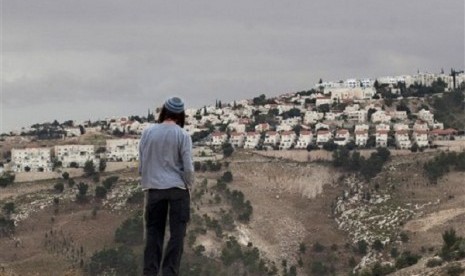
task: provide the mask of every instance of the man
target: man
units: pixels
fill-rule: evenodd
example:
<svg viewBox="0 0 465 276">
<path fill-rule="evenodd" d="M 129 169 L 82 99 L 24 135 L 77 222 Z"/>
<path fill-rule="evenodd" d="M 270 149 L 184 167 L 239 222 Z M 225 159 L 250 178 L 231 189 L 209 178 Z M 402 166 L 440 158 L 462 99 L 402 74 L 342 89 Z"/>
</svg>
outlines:
<svg viewBox="0 0 465 276">
<path fill-rule="evenodd" d="M 183 251 L 183 243 L 190 214 L 190 199 L 189 190 L 194 181 L 194 170 L 192 160 L 192 141 L 190 135 L 184 130 L 185 114 L 183 101 L 177 97 L 172 97 L 165 101 L 158 119 L 158 123 L 146 129 L 142 135 L 139 147 L 139 172 L 141 176 L 141 185 L 145 193 L 145 209 L 144 216 L 145 226 L 144 275 L 157 275 L 161 269 L 163 276 L 178 275 L 181 258 Z M 165 229 L 168 214 L 169 218 L 170 238 L 162 261 Z"/>
</svg>

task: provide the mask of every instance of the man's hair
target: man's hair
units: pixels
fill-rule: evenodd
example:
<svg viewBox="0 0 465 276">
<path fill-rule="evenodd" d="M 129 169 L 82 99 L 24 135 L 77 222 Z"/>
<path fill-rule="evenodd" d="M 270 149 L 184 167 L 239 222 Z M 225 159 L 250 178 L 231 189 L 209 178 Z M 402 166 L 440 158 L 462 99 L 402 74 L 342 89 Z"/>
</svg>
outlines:
<svg viewBox="0 0 465 276">
<path fill-rule="evenodd" d="M 184 127 L 185 123 L 185 113 L 184 111 L 180 113 L 174 113 L 170 111 L 164 106 L 163 106 L 158 118 L 158 123 L 161 123 L 167 119 L 170 119 L 174 121 L 182 128 Z"/>
</svg>

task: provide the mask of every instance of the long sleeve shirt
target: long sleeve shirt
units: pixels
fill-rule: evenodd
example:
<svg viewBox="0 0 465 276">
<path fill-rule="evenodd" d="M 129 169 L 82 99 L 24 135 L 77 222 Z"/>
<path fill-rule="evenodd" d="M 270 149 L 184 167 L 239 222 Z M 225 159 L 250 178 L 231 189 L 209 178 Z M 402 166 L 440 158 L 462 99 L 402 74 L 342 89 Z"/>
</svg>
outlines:
<svg viewBox="0 0 465 276">
<path fill-rule="evenodd" d="M 173 123 L 156 124 L 143 131 L 139 146 L 139 173 L 141 176 L 141 183 L 142 189 L 159 189 L 178 188 L 185 189 L 191 187 L 194 181 L 194 170 L 192 158 L 192 141 L 190 135 L 181 127 Z"/>
</svg>

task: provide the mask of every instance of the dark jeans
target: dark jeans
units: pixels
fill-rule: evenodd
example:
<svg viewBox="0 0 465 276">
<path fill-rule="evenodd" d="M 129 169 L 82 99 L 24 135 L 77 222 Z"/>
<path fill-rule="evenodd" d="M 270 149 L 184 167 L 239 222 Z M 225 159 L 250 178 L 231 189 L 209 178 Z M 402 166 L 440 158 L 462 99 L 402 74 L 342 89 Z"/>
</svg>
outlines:
<svg viewBox="0 0 465 276">
<path fill-rule="evenodd" d="M 161 270 L 164 276 L 178 275 L 183 247 L 184 238 L 186 233 L 186 227 L 190 217 L 190 200 L 189 191 L 175 188 L 169 189 L 154 189 L 146 191 L 146 198 L 144 220 L 145 218 L 145 238 L 146 240 L 144 254 L 144 267 L 143 271 L 144 275 L 156 276 L 160 269 L 160 264 L 162 263 Z M 162 261 L 164 239 L 167 217 L 169 212 L 169 218 L 170 238 Z"/>
</svg>

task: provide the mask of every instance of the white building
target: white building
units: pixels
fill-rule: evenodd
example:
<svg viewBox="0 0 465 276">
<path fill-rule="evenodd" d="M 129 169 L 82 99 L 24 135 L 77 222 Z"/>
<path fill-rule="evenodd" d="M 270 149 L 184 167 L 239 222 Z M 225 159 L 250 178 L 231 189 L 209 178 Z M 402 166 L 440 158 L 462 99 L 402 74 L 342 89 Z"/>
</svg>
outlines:
<svg viewBox="0 0 465 276">
<path fill-rule="evenodd" d="M 332 89 L 331 92 L 331 97 L 333 101 L 342 101 L 340 102 L 347 100 L 367 100 L 372 98 L 376 93 L 375 89 L 371 87 L 353 87 L 355 88 L 349 87 L 351 88 L 340 88 Z"/>
<path fill-rule="evenodd" d="M 224 144 L 227 140 L 227 134 L 223 132 L 216 132 L 212 133 L 212 138 L 211 145 L 214 146 L 220 146 Z"/>
<path fill-rule="evenodd" d="M 265 136 L 264 145 L 268 145 L 275 146 L 279 144 L 280 142 L 280 135 L 278 132 L 274 131 L 268 131 Z"/>
<path fill-rule="evenodd" d="M 413 130 L 416 131 L 425 131 L 429 130 L 428 126 L 429 125 L 422 121 L 416 121 L 413 126 Z"/>
<path fill-rule="evenodd" d="M 410 149 L 411 147 L 411 142 L 409 136 L 408 131 L 404 130 L 400 130 L 395 132 L 395 138 L 397 147 L 401 149 Z"/>
<path fill-rule="evenodd" d="M 12 164 L 11 169 L 15 172 L 48 172 L 52 171 L 51 152 L 51 148 L 28 148 L 24 149 L 11 149 L 11 160 Z"/>
<path fill-rule="evenodd" d="M 304 124 L 313 124 L 323 119 L 324 117 L 324 113 L 320 112 L 312 111 L 306 111 L 304 117 Z"/>
<path fill-rule="evenodd" d="M 355 133 L 355 144 L 362 147 L 366 146 L 368 139 L 368 130 L 356 130 Z"/>
<path fill-rule="evenodd" d="M 244 145 L 245 137 L 245 133 L 243 132 L 232 132 L 230 136 L 230 143 L 235 147 L 237 147 L 242 148 Z"/>
<path fill-rule="evenodd" d="M 122 161 L 126 162 L 129 161 L 134 161 L 139 159 L 139 145 L 140 139 L 114 139 L 112 140 L 106 140 L 107 158 L 110 161 Z"/>
<path fill-rule="evenodd" d="M 406 111 L 390 111 L 389 114 L 390 117 L 391 115 L 391 118 L 400 120 L 404 121 L 402 120 L 407 120 L 408 116 Z"/>
<path fill-rule="evenodd" d="M 352 110 L 348 111 L 344 111 L 344 113 L 347 117 L 347 120 L 353 122 L 363 123 L 367 121 L 367 111 L 365 110 Z"/>
<path fill-rule="evenodd" d="M 327 142 L 332 138 L 331 132 L 328 130 L 318 130 L 317 133 L 317 139 L 316 141 L 317 145 L 322 145 Z"/>
<path fill-rule="evenodd" d="M 88 161 L 92 161 L 94 164 L 94 166 L 98 164 L 98 160 L 96 158 L 94 149 L 94 145 L 60 145 L 54 147 L 55 156 L 58 160 L 62 162 L 62 167 L 66 168 L 70 167 L 70 164 L 74 162 L 80 167 L 84 167 L 85 163 Z"/>
<path fill-rule="evenodd" d="M 260 132 L 268 131 L 270 129 L 270 125 L 267 123 L 262 123 L 255 126 L 255 131 Z"/>
<path fill-rule="evenodd" d="M 398 123 L 394 124 L 394 128 L 393 126 L 394 131 L 405 130 L 409 130 L 409 126 L 407 124 L 401 123 Z"/>
<path fill-rule="evenodd" d="M 309 144 L 311 144 L 311 143 L 313 139 L 313 135 L 311 131 L 305 131 L 301 130 L 297 141 L 295 147 L 297 149 L 306 149 Z"/>
<path fill-rule="evenodd" d="M 367 124 L 357 124 L 359 125 L 355 125 L 355 130 L 353 131 L 367 131 L 368 133 L 369 127 Z"/>
<path fill-rule="evenodd" d="M 391 120 L 391 116 L 387 115 L 386 112 L 382 111 L 383 110 L 379 110 L 375 112 L 371 115 L 371 121 L 374 123 L 389 123 Z"/>
<path fill-rule="evenodd" d="M 244 147 L 246 149 L 254 149 L 258 146 L 260 139 L 260 133 L 256 132 L 247 132 Z"/>
<path fill-rule="evenodd" d="M 428 123 L 428 125 L 433 125 L 434 123 L 434 114 L 429 111 L 430 110 L 421 109 L 417 114 L 418 118 Z"/>
<path fill-rule="evenodd" d="M 428 133 L 427 131 L 417 130 L 418 131 L 413 131 L 412 137 L 415 143 L 420 147 L 427 147 L 429 143 L 428 138 Z"/>
<path fill-rule="evenodd" d="M 74 127 L 70 128 L 66 128 L 64 129 L 66 133 L 66 136 L 69 137 L 76 137 L 81 136 L 81 131 L 79 127 Z"/>
<path fill-rule="evenodd" d="M 376 147 L 385 147 L 387 146 L 388 138 L 388 131 L 384 130 L 378 130 L 375 135 L 376 143 Z"/>
<path fill-rule="evenodd" d="M 377 132 L 378 131 L 390 131 L 390 125 L 381 123 L 382 124 L 377 124 L 375 128 Z"/>
<path fill-rule="evenodd" d="M 333 99 L 332 101 L 331 97 L 317 97 L 316 100 L 315 105 L 318 106 L 325 104 L 331 105 L 333 103 Z"/>
<path fill-rule="evenodd" d="M 350 135 L 348 130 L 346 129 L 338 129 L 336 132 L 334 139 L 334 143 L 340 146 L 342 146 L 346 145 L 349 141 Z"/>
<path fill-rule="evenodd" d="M 281 134 L 281 138 L 279 148 L 282 149 L 288 149 L 290 148 L 294 145 L 296 137 L 296 133 L 293 131 L 286 131 L 282 133 Z"/>
</svg>

